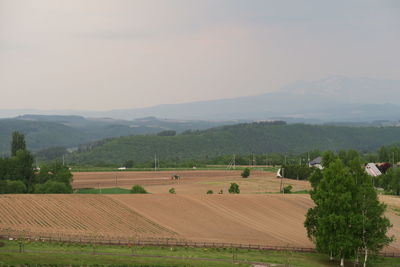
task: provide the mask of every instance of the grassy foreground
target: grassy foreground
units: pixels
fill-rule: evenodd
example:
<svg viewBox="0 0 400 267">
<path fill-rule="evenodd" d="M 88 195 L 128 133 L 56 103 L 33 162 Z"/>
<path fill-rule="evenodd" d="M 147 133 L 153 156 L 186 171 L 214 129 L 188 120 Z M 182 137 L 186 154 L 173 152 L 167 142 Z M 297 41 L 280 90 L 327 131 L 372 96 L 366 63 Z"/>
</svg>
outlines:
<svg viewBox="0 0 400 267">
<path fill-rule="evenodd" d="M 35 242 L 4 241 L 4 246 L 0 247 L 0 266 L 7 265 L 25 265 L 40 264 L 65 266 L 68 265 L 97 265 L 120 266 L 124 265 L 135 266 L 250 266 L 256 263 L 271 263 L 302 267 L 317 267 L 338 266 L 338 262 L 330 263 L 325 255 L 310 253 L 302 253 L 270 251 L 261 251 L 242 249 L 194 248 L 174 247 L 144 247 L 110 246 L 101 245 L 61 243 Z M 371 262 L 370 266 L 384 267 L 391 267 L 400 266 L 400 259 L 394 258 L 375 258 Z M 349 261 L 346 266 L 354 266 Z"/>
</svg>

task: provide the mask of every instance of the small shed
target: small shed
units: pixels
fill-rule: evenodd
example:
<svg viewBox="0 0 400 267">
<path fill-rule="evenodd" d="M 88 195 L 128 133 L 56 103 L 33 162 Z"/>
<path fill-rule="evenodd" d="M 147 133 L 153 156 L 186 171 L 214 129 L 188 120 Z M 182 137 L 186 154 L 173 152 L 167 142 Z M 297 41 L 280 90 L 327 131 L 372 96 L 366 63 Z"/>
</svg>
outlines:
<svg viewBox="0 0 400 267">
<path fill-rule="evenodd" d="M 382 174 L 380 170 L 379 170 L 375 164 L 376 163 L 368 163 L 365 167 L 365 171 L 370 175 L 374 177 L 380 176 Z"/>
</svg>

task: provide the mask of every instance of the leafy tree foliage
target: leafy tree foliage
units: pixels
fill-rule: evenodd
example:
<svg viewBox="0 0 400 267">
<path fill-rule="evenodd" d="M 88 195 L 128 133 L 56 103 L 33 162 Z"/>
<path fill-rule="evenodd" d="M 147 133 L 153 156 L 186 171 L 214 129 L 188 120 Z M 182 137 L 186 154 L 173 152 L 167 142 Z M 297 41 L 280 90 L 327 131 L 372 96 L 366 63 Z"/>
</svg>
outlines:
<svg viewBox="0 0 400 267">
<path fill-rule="evenodd" d="M 285 186 L 283 190 L 285 194 L 292 193 L 291 190 L 294 188 L 290 185 L 286 186 Z"/>
<path fill-rule="evenodd" d="M 22 193 L 21 190 L 23 189 L 24 193 L 29 192 L 33 190 L 32 184 L 33 184 L 34 173 L 32 165 L 33 165 L 33 157 L 31 153 L 25 149 L 25 142 L 24 135 L 14 131 L 12 138 L 11 153 L 13 156 L 9 158 L 0 158 L 0 180 L 10 180 L 5 184 L 11 189 L 6 191 L 13 191 L 14 189 L 18 191 L 18 193 Z M 23 188 L 20 183 L 9 183 L 12 181 L 20 181 L 24 186 Z"/>
<path fill-rule="evenodd" d="M 66 184 L 65 183 L 53 180 L 49 180 L 43 184 L 36 184 L 34 193 L 41 194 L 64 194 L 71 193 L 71 188 Z"/>
<path fill-rule="evenodd" d="M 131 190 L 131 193 L 134 194 L 146 194 L 148 193 L 142 186 L 138 185 L 134 185 Z"/>
<path fill-rule="evenodd" d="M 240 194 L 240 192 L 239 185 L 236 183 L 231 183 L 230 187 L 228 191 L 231 194 Z"/>
<path fill-rule="evenodd" d="M 285 169 L 284 170 L 285 178 L 301 180 L 307 180 L 311 175 L 315 169 L 316 168 L 310 168 L 309 166 L 305 165 L 284 165 L 281 167 Z"/>
<path fill-rule="evenodd" d="M 241 174 L 241 177 L 244 178 L 248 178 L 250 175 L 250 168 L 245 168 Z"/>
<path fill-rule="evenodd" d="M 213 194 L 213 190 L 209 190 L 205 193 L 208 194 Z"/>
<path fill-rule="evenodd" d="M 8 158 L 0 158 L 0 184 L 1 186 L 0 193 L 30 193 L 34 192 L 47 193 L 72 193 L 72 188 L 71 184 L 72 180 L 72 175 L 68 167 L 64 166 L 60 161 L 56 161 L 49 164 L 43 164 L 38 173 L 35 173 L 33 166 L 33 156 L 28 150 L 24 149 L 25 145 L 24 136 L 16 132 L 13 136 L 13 150 L 16 150 L 15 155 Z"/>
<path fill-rule="evenodd" d="M 310 177 L 310 181 L 313 188 L 310 193 L 312 198 L 316 205 L 314 208 L 309 209 L 306 218 L 305 225 L 309 238 L 316 244 L 316 248 L 321 252 L 336 256 L 341 259 L 341 266 L 344 266 L 344 259 L 355 256 L 357 258 L 360 251 L 365 252 L 365 257 L 364 261 L 366 264 L 368 251 L 377 251 L 389 243 L 392 239 L 387 236 L 387 231 L 390 226 L 390 222 L 384 215 L 385 209 L 385 205 L 381 204 L 378 199 L 370 178 L 363 169 L 360 160 L 356 157 L 354 153 L 350 153 L 352 159 L 348 161 L 347 167 L 341 159 L 337 157 L 332 152 L 326 153 L 323 161 L 326 165 L 323 171 L 318 170 Z M 344 157 L 343 152 L 339 157 Z"/>
<path fill-rule="evenodd" d="M 124 167 L 128 168 L 132 168 L 134 165 L 134 161 L 132 160 L 128 160 L 124 163 Z"/>
<path fill-rule="evenodd" d="M 26 193 L 27 189 L 25 185 L 22 181 L 3 180 L 1 181 L 0 182 L 0 194 L 17 194 Z"/>
<path fill-rule="evenodd" d="M 39 172 L 36 176 L 36 181 L 35 179 L 36 184 L 44 184 L 48 182 L 49 181 L 59 182 L 65 184 L 68 193 L 72 193 L 72 188 L 71 184 L 72 180 L 72 175 L 68 167 L 63 165 L 60 161 L 55 161 L 48 164 L 42 164 Z M 49 187 L 52 188 L 54 187 Z"/>
<path fill-rule="evenodd" d="M 170 188 L 169 191 L 170 194 L 176 194 L 176 192 L 174 188 Z"/>
<path fill-rule="evenodd" d="M 16 156 L 18 150 L 26 150 L 25 136 L 17 131 L 15 131 L 12 133 L 11 150 L 11 156 Z"/>
<path fill-rule="evenodd" d="M 389 168 L 387 172 L 379 177 L 378 176 L 377 182 L 378 180 L 378 185 L 385 189 L 387 191 L 391 193 L 396 195 L 400 195 L 400 168 Z"/>
</svg>

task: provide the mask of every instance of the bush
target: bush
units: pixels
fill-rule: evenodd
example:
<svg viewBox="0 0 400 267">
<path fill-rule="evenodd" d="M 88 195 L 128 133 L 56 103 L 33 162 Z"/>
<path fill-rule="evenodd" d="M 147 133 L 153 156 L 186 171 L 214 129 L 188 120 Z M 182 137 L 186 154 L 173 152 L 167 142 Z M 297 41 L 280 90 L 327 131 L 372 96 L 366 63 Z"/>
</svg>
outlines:
<svg viewBox="0 0 400 267">
<path fill-rule="evenodd" d="M 231 185 L 228 191 L 229 191 L 230 194 L 240 194 L 240 192 L 239 185 L 235 183 L 231 183 Z"/>
<path fill-rule="evenodd" d="M 16 181 L 7 181 L 7 193 L 25 193 L 27 189 L 26 188 L 25 184 L 21 181 L 20 180 Z"/>
<path fill-rule="evenodd" d="M 249 168 L 245 168 L 241 174 L 242 178 L 248 178 L 250 175 L 250 169 Z"/>
<path fill-rule="evenodd" d="M 293 193 L 291 191 L 293 187 L 290 185 L 289 185 L 285 187 L 284 188 L 283 190 L 285 194 L 289 193 Z"/>
<path fill-rule="evenodd" d="M 213 190 L 209 190 L 205 193 L 208 194 L 213 194 Z"/>
<path fill-rule="evenodd" d="M 170 194 L 176 194 L 175 189 L 174 188 L 170 188 L 169 191 Z"/>
<path fill-rule="evenodd" d="M 18 180 L 17 181 L 11 180 L 3 180 L 5 181 L 0 181 L 0 193 L 3 194 L 17 194 L 26 193 L 27 189 L 25 185 L 22 181 Z"/>
<path fill-rule="evenodd" d="M 70 193 L 72 192 L 72 188 L 71 188 L 67 185 L 64 183 L 50 180 L 43 184 L 39 184 L 35 185 L 35 188 L 34 193 L 41 194 L 65 194 Z"/>
<path fill-rule="evenodd" d="M 124 167 L 128 168 L 132 168 L 134 165 L 134 161 L 133 160 L 129 160 L 127 161 L 123 164 L 124 166 Z"/>
<path fill-rule="evenodd" d="M 223 194 L 223 190 L 222 189 L 217 193 L 219 194 Z"/>
<path fill-rule="evenodd" d="M 285 165 L 281 167 L 284 169 L 284 174 L 285 178 L 301 180 L 308 180 L 308 179 L 312 174 L 314 170 L 315 169 L 308 167 L 310 166 L 302 165 Z"/>
<path fill-rule="evenodd" d="M 142 186 L 138 185 L 134 185 L 131 190 L 130 192 L 133 194 L 146 194 L 148 193 Z"/>
</svg>

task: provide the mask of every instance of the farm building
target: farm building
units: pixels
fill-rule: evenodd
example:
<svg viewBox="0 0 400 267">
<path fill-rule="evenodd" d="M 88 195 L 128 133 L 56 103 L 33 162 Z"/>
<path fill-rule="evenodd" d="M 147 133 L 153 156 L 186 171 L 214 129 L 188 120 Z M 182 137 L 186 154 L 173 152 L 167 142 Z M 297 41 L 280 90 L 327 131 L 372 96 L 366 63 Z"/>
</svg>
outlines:
<svg viewBox="0 0 400 267">
<path fill-rule="evenodd" d="M 374 177 L 380 176 L 382 174 L 381 172 L 374 163 L 368 163 L 365 167 L 365 171 L 370 175 Z"/>
<path fill-rule="evenodd" d="M 322 162 L 322 157 L 320 156 L 318 157 L 313 160 L 309 162 L 309 167 L 315 167 L 320 169 L 321 170 L 323 169 Z"/>
</svg>

